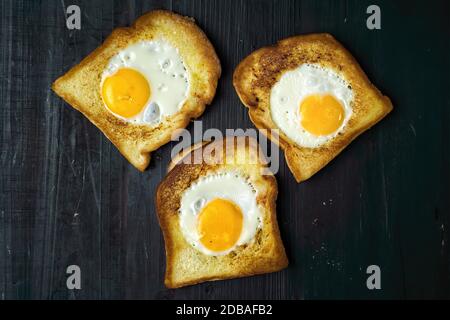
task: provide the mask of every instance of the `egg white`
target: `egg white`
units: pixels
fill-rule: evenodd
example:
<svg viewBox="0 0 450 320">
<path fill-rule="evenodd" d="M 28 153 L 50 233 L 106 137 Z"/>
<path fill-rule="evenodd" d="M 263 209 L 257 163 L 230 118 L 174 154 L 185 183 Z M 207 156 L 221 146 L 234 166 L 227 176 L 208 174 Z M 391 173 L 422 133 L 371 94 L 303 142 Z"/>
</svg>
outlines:
<svg viewBox="0 0 450 320">
<path fill-rule="evenodd" d="M 157 125 L 166 117 L 174 114 L 181 109 L 188 95 L 190 75 L 177 49 L 163 39 L 157 39 L 155 40 L 138 42 L 131 45 L 122 50 L 110 60 L 102 76 L 101 87 L 103 86 L 103 81 L 121 68 L 125 67 L 134 69 L 138 71 L 147 79 L 151 91 L 151 95 L 146 105 L 139 114 L 131 118 L 125 118 L 113 113 L 116 116 L 128 122 L 153 126 Z"/>
<path fill-rule="evenodd" d="M 261 228 L 262 221 L 261 212 L 256 201 L 257 191 L 246 178 L 237 173 L 231 172 L 213 173 L 202 177 L 185 190 L 181 198 L 181 203 L 179 213 L 179 221 L 181 230 L 186 240 L 195 248 L 207 255 L 225 255 L 232 251 L 238 246 L 248 243 L 255 237 L 257 230 Z M 241 234 L 238 240 L 233 247 L 225 251 L 218 252 L 212 251 L 204 247 L 200 241 L 200 236 L 198 232 L 198 217 L 202 209 L 207 203 L 216 198 L 220 198 L 230 200 L 240 207 L 243 215 L 243 224 Z"/>
<path fill-rule="evenodd" d="M 329 141 L 342 132 L 352 114 L 352 108 L 353 92 L 350 86 L 345 79 L 334 71 L 315 64 L 303 64 L 297 68 L 286 72 L 282 75 L 277 83 L 272 87 L 270 97 L 270 107 L 272 119 L 281 131 L 289 138 L 299 145 L 303 147 L 315 148 Z M 340 127 L 334 132 L 328 135 L 315 135 L 310 133 L 303 128 L 301 124 L 300 104 L 307 96 L 316 94 L 329 94 L 334 96 L 342 105 L 344 109 L 344 119 Z"/>
</svg>

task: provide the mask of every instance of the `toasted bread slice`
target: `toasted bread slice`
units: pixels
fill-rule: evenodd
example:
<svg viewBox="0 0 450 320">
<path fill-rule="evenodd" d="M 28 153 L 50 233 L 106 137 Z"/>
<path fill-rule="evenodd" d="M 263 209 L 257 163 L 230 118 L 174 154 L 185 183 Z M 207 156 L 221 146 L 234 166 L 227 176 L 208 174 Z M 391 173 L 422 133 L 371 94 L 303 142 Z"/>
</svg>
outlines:
<svg viewBox="0 0 450 320">
<path fill-rule="evenodd" d="M 207 281 L 241 277 L 277 271 L 286 267 L 288 262 L 279 232 L 276 216 L 275 202 L 277 195 L 277 185 L 275 177 L 270 172 L 266 166 L 264 157 L 255 140 L 248 137 L 237 138 L 233 137 L 228 137 L 223 140 L 196 145 L 189 154 L 184 153 L 182 157 L 177 158 L 168 174 L 158 187 L 156 195 L 156 207 L 161 228 L 164 236 L 166 253 L 166 264 L 165 285 L 170 288 L 175 288 Z M 262 214 L 262 221 L 261 226 L 252 240 L 246 244 L 237 247 L 227 254 L 215 256 L 207 255 L 192 246 L 186 239 L 181 229 L 179 214 L 181 200 L 184 192 L 194 183 L 204 176 L 231 171 L 245 177 L 256 191 L 256 200 Z"/>
<path fill-rule="evenodd" d="M 74 108 L 82 113 L 103 132 L 106 136 L 135 167 L 142 171 L 148 166 L 151 152 L 170 141 L 171 135 L 176 129 L 186 127 L 191 119 L 198 117 L 203 113 L 206 105 L 211 103 L 214 96 L 221 71 L 220 63 L 213 47 L 203 32 L 199 29 L 191 18 L 184 17 L 168 11 L 156 10 L 139 17 L 131 27 L 115 29 L 102 45 L 84 59 L 80 63 L 54 82 L 52 89 Z M 111 58 L 130 45 L 139 41 L 156 39 L 163 38 L 176 48 L 190 74 L 189 92 L 186 101 L 178 112 L 166 118 L 155 127 L 127 122 L 115 116 L 106 109 L 102 100 L 100 89 L 102 74 Z"/>
<path fill-rule="evenodd" d="M 248 107 L 251 120 L 258 129 L 280 129 L 272 131 L 272 135 L 276 135 L 276 141 L 284 151 L 287 163 L 296 180 L 300 182 L 309 178 L 340 153 L 352 140 L 386 116 L 393 108 L 390 99 L 382 94 L 369 80 L 359 65 L 349 52 L 329 34 L 311 34 L 288 38 L 280 41 L 275 46 L 267 47 L 257 50 L 241 61 L 235 70 L 233 78 L 233 84 L 243 104 Z M 271 116 L 270 95 L 272 87 L 280 78 L 284 72 L 294 69 L 305 63 L 318 64 L 323 67 L 331 69 L 345 79 L 351 86 L 354 96 L 352 103 L 353 114 L 341 133 L 324 144 L 315 148 L 301 147 L 284 134 L 283 128 L 278 128 Z"/>
</svg>

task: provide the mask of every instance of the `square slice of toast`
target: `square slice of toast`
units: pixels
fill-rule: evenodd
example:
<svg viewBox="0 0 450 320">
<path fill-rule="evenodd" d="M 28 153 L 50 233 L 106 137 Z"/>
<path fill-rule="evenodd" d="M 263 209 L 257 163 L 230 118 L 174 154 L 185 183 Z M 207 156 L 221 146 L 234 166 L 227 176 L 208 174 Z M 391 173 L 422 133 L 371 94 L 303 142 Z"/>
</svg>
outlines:
<svg viewBox="0 0 450 320">
<path fill-rule="evenodd" d="M 205 35 L 195 23 L 192 18 L 184 17 L 168 11 L 156 10 L 148 13 L 137 19 L 131 27 L 118 28 L 114 30 L 104 43 L 85 58 L 81 62 L 55 81 L 52 88 L 55 92 L 74 108 L 82 113 L 105 134 L 108 139 L 114 144 L 128 161 L 142 172 L 148 166 L 150 159 L 150 153 L 170 141 L 172 133 L 177 129 L 186 127 L 191 119 L 198 117 L 203 113 L 206 105 L 211 103 L 214 96 L 221 71 L 220 63 L 213 47 Z M 164 119 L 158 124 L 153 126 L 129 122 L 117 117 L 105 107 L 101 94 L 101 88 L 102 75 L 110 60 L 122 50 L 133 44 L 142 41 L 148 41 L 162 39 L 176 48 L 190 75 L 189 90 L 185 101 L 180 110 Z"/>
<path fill-rule="evenodd" d="M 275 129 L 268 138 L 276 137 L 276 141 L 284 151 L 287 163 L 297 182 L 304 181 L 312 176 L 340 153 L 352 140 L 386 116 L 393 108 L 390 99 L 382 94 L 369 80 L 357 62 L 345 48 L 329 34 L 311 34 L 296 36 L 279 41 L 276 45 L 259 49 L 243 59 L 234 71 L 233 84 L 238 95 L 243 104 L 248 108 L 251 120 L 258 129 Z M 317 147 L 307 147 L 301 146 L 288 137 L 274 122 L 271 115 L 270 97 L 272 88 L 284 73 L 297 68 L 304 64 L 317 64 L 321 67 L 332 70 L 348 82 L 353 92 L 352 115 L 343 129 L 338 135 Z"/>
<path fill-rule="evenodd" d="M 158 187 L 156 195 L 156 208 L 165 243 L 166 255 L 166 264 L 165 285 L 170 288 L 175 288 L 207 281 L 228 279 L 278 271 L 286 267 L 288 262 L 283 244 L 280 235 L 277 221 L 275 203 L 277 195 L 277 186 L 276 179 L 266 166 L 266 161 L 256 141 L 248 137 L 228 137 L 223 140 L 196 144 L 190 151 L 184 152 L 170 166 L 168 174 Z M 202 178 L 225 172 L 232 172 L 246 178 L 248 183 L 255 189 L 256 200 L 262 214 L 261 226 L 249 242 L 235 248 L 226 255 L 207 255 L 187 241 L 181 229 L 179 212 L 183 195 L 188 188 Z"/>
</svg>

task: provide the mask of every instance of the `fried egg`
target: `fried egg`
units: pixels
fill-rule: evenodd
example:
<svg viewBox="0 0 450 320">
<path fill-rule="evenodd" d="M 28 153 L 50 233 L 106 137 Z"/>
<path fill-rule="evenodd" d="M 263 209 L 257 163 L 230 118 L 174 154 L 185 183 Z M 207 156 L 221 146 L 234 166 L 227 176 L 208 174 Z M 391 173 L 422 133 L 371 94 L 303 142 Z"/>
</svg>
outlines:
<svg viewBox="0 0 450 320">
<path fill-rule="evenodd" d="M 333 70 L 314 64 L 302 64 L 299 68 L 285 72 L 272 88 L 270 95 L 270 106 L 272 119 L 281 131 L 299 146 L 312 148 L 319 147 L 336 136 L 343 131 L 352 114 L 353 91 L 347 81 Z"/>
<path fill-rule="evenodd" d="M 128 122 L 154 126 L 160 123 L 164 118 L 174 114 L 181 109 L 187 97 L 189 89 L 189 73 L 177 49 L 163 39 L 137 42 L 127 47 L 111 58 L 102 76 L 100 91 L 105 107 L 117 117 Z"/>
<path fill-rule="evenodd" d="M 231 172 L 221 172 L 207 175 L 201 178 L 184 191 L 181 197 L 181 203 L 179 213 L 179 221 L 181 230 L 186 240 L 195 248 L 207 255 L 226 255 L 241 245 L 248 243 L 255 237 L 257 230 L 261 228 L 261 212 L 256 201 L 257 191 L 246 178 L 237 173 Z"/>
</svg>

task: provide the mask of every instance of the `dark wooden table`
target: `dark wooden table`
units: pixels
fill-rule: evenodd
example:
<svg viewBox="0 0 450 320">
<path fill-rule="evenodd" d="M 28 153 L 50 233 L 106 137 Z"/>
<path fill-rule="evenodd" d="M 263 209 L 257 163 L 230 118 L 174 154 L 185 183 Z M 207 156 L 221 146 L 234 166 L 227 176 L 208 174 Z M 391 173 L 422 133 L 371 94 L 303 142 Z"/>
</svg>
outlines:
<svg viewBox="0 0 450 320">
<path fill-rule="evenodd" d="M 174 1 L 27 1 L 5 0 L 0 3 L 1 26 L 0 57 L 0 299 L 90 299 L 109 298 L 182 299 L 256 298 L 287 299 L 343 298 L 450 298 L 450 256 L 449 252 L 450 204 L 450 54 L 450 7 L 448 1 L 375 1 L 381 8 L 382 30 L 368 30 L 366 8 L 374 1 Z M 223 73 L 215 100 L 202 117 L 203 128 L 249 128 L 253 127 L 231 84 L 233 70 L 239 61 L 254 50 L 288 36 L 313 32 L 329 32 L 344 44 L 355 56 L 372 81 L 394 101 L 394 112 L 355 141 L 329 165 L 307 182 L 297 185 L 282 158 L 277 178 L 279 184 L 278 219 L 290 262 L 289 268 L 279 273 L 205 284 L 169 291 L 162 285 L 165 265 L 163 241 L 155 214 L 154 195 L 157 184 L 164 176 L 173 142 L 155 152 L 149 170 L 141 174 L 129 164 L 95 126 L 50 91 L 51 82 L 97 47 L 115 27 L 128 25 L 140 15 L 154 8 L 163 8 L 194 17 L 213 43 L 222 62 Z M 65 24 L 65 6 L 79 4 L 82 13 L 81 30 L 68 31 Z M 79 265 L 82 272 L 82 290 L 66 289 L 66 267 L 73 264 Z M 366 268 L 373 263 L 381 268 L 381 290 L 368 290 Z"/>
</svg>

